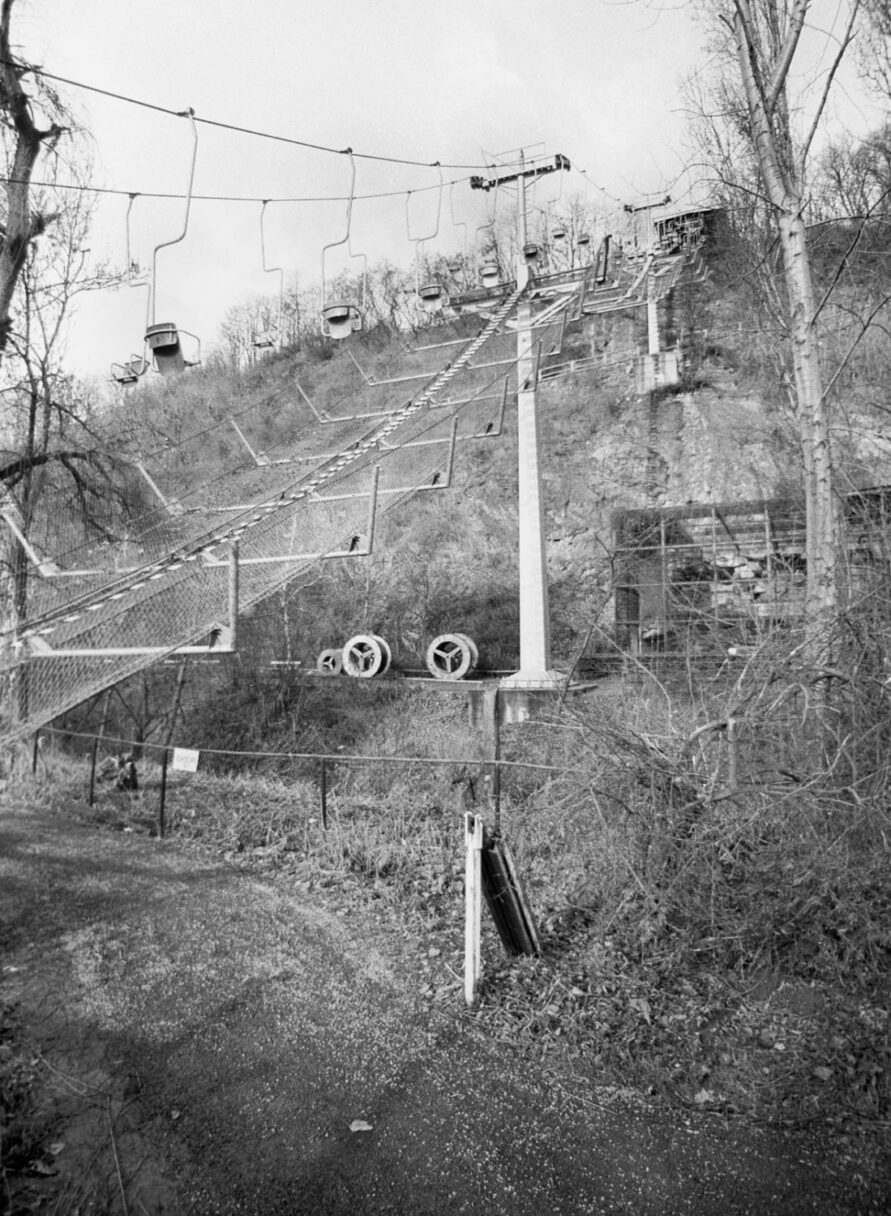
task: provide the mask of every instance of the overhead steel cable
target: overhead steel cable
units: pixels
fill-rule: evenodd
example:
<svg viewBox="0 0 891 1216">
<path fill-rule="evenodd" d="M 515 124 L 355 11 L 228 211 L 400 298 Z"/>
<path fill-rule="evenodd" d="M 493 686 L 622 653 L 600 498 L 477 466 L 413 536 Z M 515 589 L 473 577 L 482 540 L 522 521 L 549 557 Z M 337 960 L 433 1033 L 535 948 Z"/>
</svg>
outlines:
<svg viewBox="0 0 891 1216">
<path fill-rule="evenodd" d="M 41 68 L 16 61 L 5 60 L 0 62 L 37 76 L 128 104 L 174 117 L 181 117 L 189 111 L 177 110 L 52 73 Z M 202 118 L 195 114 L 195 121 L 223 130 L 269 140 L 307 149 L 338 155 L 349 155 L 351 150 L 329 146 L 206 118 Z M 494 167 L 490 165 L 450 163 L 434 160 L 428 161 L 370 153 L 351 152 L 356 158 L 381 162 L 431 168 L 440 166 L 444 169 L 473 170 L 487 170 Z"/>
<path fill-rule="evenodd" d="M 186 197 L 185 193 L 133 190 L 71 183 L 28 180 L 0 175 L 0 182 L 15 184 L 29 184 L 36 187 L 118 196 L 181 200 Z M 346 201 L 347 196 L 301 196 L 289 197 L 209 195 L 192 193 L 192 201 L 263 203 L 295 204 L 300 203 L 329 203 Z M 391 191 L 355 195 L 354 201 L 379 199 L 393 197 L 405 197 L 405 188 Z M 413 194 L 440 189 L 438 184 L 422 186 L 411 189 Z M 460 184 L 470 180 L 469 175 L 444 183 L 444 185 Z"/>
</svg>

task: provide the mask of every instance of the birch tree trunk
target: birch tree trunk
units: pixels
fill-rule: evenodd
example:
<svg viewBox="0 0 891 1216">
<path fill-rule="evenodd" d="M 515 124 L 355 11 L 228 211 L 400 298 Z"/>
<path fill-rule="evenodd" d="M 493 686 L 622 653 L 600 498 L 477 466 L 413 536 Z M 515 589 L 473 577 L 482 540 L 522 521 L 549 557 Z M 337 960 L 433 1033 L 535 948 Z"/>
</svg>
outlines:
<svg viewBox="0 0 891 1216">
<path fill-rule="evenodd" d="M 786 95 L 786 82 L 809 6 L 809 0 L 794 0 L 784 16 L 774 2 L 766 6 L 767 29 L 760 28 L 750 0 L 734 0 L 733 30 L 754 149 L 765 191 L 776 216 L 787 297 L 797 422 L 803 460 L 807 540 L 807 585 L 805 615 L 808 656 L 819 666 L 831 665 L 839 598 L 838 583 L 840 524 L 834 486 L 828 414 L 819 357 L 816 303 L 808 247 L 804 210 L 806 146 L 794 152 Z"/>
</svg>

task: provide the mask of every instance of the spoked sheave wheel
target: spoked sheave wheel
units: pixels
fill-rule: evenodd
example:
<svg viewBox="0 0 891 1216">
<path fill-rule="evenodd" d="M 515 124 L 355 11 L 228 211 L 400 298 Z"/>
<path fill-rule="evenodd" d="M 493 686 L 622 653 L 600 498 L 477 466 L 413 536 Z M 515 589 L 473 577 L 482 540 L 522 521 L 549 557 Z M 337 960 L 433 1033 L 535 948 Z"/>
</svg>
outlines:
<svg viewBox="0 0 891 1216">
<path fill-rule="evenodd" d="M 388 670 L 391 659 L 390 647 L 381 636 L 370 634 L 353 636 L 345 645 L 342 652 L 343 668 L 347 675 L 359 678 L 370 678 L 383 674 Z"/>
<path fill-rule="evenodd" d="M 324 649 L 318 656 L 316 663 L 316 670 L 320 673 L 326 675 L 337 675 L 341 673 L 343 669 L 343 655 L 341 650 L 337 649 Z"/>
<path fill-rule="evenodd" d="M 434 678 L 442 680 L 460 680 L 478 664 L 478 653 L 476 645 L 468 636 L 461 634 L 443 634 L 433 639 L 426 653 L 426 666 Z"/>
</svg>

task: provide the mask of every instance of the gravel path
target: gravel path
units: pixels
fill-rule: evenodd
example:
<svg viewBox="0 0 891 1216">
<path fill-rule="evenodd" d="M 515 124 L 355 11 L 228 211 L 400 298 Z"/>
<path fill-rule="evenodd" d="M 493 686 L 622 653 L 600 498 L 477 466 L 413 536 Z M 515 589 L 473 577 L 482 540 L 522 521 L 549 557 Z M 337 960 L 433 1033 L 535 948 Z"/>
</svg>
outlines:
<svg viewBox="0 0 891 1216">
<path fill-rule="evenodd" d="M 19 1210 L 270 1216 L 476 1214 L 499 1216 L 802 1214 L 880 1213 L 889 1210 L 889 1158 L 873 1143 L 788 1134 L 645 1106 L 606 1091 L 591 1091 L 562 1073 L 532 1067 L 517 1054 L 488 1042 L 470 1019 L 424 1003 L 421 952 L 394 929 L 334 896 L 297 893 L 282 880 L 262 881 L 176 843 L 111 832 L 28 807 L 8 805 L 0 805 L 0 998 L 17 1001 L 33 1047 L 53 1137 L 34 1175 L 13 1177 Z M 371 1130 L 350 1130 L 358 1119 Z"/>
</svg>

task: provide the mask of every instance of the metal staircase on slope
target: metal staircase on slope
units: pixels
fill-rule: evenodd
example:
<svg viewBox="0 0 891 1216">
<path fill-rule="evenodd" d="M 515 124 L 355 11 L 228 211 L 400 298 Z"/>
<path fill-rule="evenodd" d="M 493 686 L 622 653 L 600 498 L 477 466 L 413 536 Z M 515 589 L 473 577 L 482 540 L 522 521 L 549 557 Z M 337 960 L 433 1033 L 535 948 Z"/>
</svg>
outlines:
<svg viewBox="0 0 891 1216">
<path fill-rule="evenodd" d="M 321 495 L 320 490 L 348 483 L 354 472 L 365 469 L 418 438 L 413 423 L 425 412 L 444 404 L 445 391 L 503 325 L 523 293 L 513 290 L 474 339 L 417 394 L 358 441 L 304 477 L 290 480 L 272 501 L 267 495 L 196 543 L 172 550 L 160 559 L 111 579 L 97 592 L 84 591 L 57 610 L 28 621 L 15 637 L 6 635 L 0 658 L 0 742 L 8 742 L 33 730 L 98 691 L 185 647 L 211 651 L 227 626 L 234 630 L 238 607 L 246 609 L 326 555 L 354 555 L 363 548 L 350 543 L 344 552 L 343 535 L 370 529 L 363 514 L 357 525 L 356 508 L 336 505 L 335 498 L 349 504 L 361 494 Z M 239 552 L 253 546 L 254 564 L 239 566 Z M 262 561 L 267 558 L 286 553 L 286 562 Z"/>
</svg>

